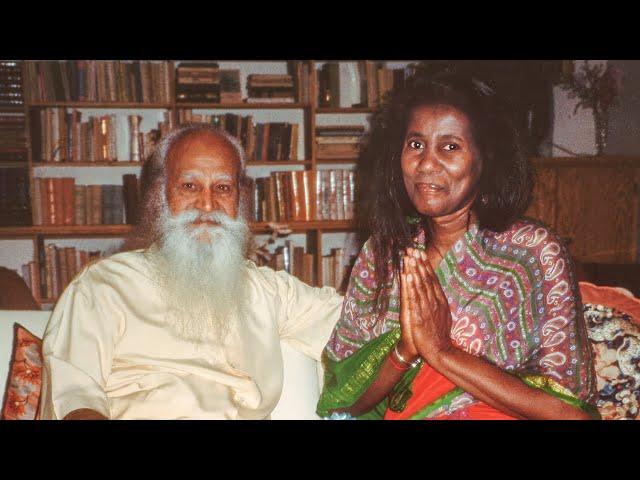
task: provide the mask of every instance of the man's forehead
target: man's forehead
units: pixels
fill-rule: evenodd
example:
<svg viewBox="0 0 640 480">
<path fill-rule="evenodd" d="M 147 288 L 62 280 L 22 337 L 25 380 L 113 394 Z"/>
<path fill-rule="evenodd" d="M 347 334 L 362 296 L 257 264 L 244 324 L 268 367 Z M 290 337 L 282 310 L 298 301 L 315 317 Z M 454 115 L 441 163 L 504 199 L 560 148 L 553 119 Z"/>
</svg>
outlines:
<svg viewBox="0 0 640 480">
<path fill-rule="evenodd" d="M 179 170 L 188 169 L 195 170 L 204 168 L 208 169 L 215 168 L 217 169 L 238 168 L 240 163 L 240 157 L 235 147 L 225 138 L 210 132 L 196 132 L 179 139 L 175 142 L 168 153 L 168 165 L 171 170 Z"/>
</svg>

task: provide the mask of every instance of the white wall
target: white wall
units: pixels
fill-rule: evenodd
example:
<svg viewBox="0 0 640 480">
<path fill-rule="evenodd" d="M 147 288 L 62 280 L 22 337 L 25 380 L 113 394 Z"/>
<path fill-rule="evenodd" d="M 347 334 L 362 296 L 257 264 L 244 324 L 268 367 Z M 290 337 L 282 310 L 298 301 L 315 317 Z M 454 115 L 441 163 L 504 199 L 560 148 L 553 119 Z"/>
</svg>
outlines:
<svg viewBox="0 0 640 480">
<path fill-rule="evenodd" d="M 578 100 L 569 98 L 567 93 L 558 87 L 554 87 L 554 110 L 553 143 L 578 154 L 589 155 L 596 155 L 594 124 L 593 116 L 591 110 L 581 108 L 575 115 L 573 113 Z M 569 154 L 554 146 L 552 152 L 552 156 L 570 156 Z M 602 64 L 606 66 L 608 60 L 591 60 L 588 62 Z M 576 71 L 583 62 L 583 59 L 574 61 Z"/>
</svg>

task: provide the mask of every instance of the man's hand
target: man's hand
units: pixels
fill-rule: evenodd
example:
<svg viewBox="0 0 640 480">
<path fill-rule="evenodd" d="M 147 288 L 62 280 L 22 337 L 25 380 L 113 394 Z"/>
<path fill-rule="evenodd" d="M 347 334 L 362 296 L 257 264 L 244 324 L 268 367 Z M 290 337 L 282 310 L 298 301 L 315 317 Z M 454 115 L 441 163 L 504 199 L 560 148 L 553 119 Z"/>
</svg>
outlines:
<svg viewBox="0 0 640 480">
<path fill-rule="evenodd" d="M 107 418 L 101 414 L 93 410 L 89 409 L 78 409 L 71 412 L 64 417 L 64 420 L 107 420 Z"/>
</svg>

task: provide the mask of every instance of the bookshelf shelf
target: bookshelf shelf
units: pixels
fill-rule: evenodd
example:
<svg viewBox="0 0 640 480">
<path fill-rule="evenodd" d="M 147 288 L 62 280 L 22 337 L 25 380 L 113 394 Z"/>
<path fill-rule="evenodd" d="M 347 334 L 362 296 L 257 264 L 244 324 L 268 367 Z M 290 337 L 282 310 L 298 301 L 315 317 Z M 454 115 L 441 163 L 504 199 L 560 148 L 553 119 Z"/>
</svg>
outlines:
<svg viewBox="0 0 640 480">
<path fill-rule="evenodd" d="M 19 105 L 21 106 L 0 106 L 0 112 L 7 113 L 23 113 L 24 111 L 24 105 Z"/>
<path fill-rule="evenodd" d="M 28 168 L 29 166 L 27 162 L 4 162 L 0 163 L 0 169 L 5 168 L 18 168 L 22 167 L 24 168 Z"/>
<path fill-rule="evenodd" d="M 73 237 L 78 236 L 122 236 L 127 234 L 132 230 L 132 225 L 69 225 L 65 226 L 34 226 L 12 227 L 0 227 L 0 237 L 5 238 L 11 238 L 28 237 L 37 235 L 54 236 L 58 237 L 63 236 Z M 325 220 L 321 221 L 295 222 L 282 222 L 277 224 L 286 227 L 295 232 L 305 232 L 310 230 L 333 231 L 350 231 L 355 229 L 355 222 L 348 220 L 342 220 L 328 221 Z M 252 233 L 270 233 L 272 230 L 269 224 L 273 222 L 254 222 L 250 224 Z"/>
<path fill-rule="evenodd" d="M 350 158 L 338 159 L 325 159 L 319 158 L 315 161 L 319 164 L 335 164 L 352 163 L 356 163 L 357 159 Z"/>
<path fill-rule="evenodd" d="M 33 162 L 33 168 L 62 168 L 85 167 L 141 167 L 145 162 L 119 161 L 100 161 L 96 162 L 78 161 L 68 161 L 66 162 Z"/>
<path fill-rule="evenodd" d="M 230 103 L 226 104 L 218 103 L 176 103 L 175 108 L 179 109 L 183 108 L 185 109 L 204 110 L 217 109 L 221 110 L 228 109 L 243 109 L 258 110 L 281 109 L 302 109 L 309 108 L 310 104 L 298 103 L 254 103 L 242 102 L 240 103 Z"/>
<path fill-rule="evenodd" d="M 312 165 L 312 160 L 289 160 L 287 161 L 248 161 L 246 165 L 249 167 L 254 166 L 254 167 L 265 166 L 281 166 Z"/>
<path fill-rule="evenodd" d="M 376 111 L 376 109 L 372 107 L 319 107 L 315 109 L 315 113 L 320 114 L 343 114 L 341 113 L 353 114 L 372 113 Z"/>
<path fill-rule="evenodd" d="M 170 103 L 150 103 L 128 102 L 76 102 L 53 101 L 49 102 L 32 102 L 27 105 L 32 108 L 62 107 L 85 108 L 108 109 L 170 109 L 174 106 Z"/>
<path fill-rule="evenodd" d="M 144 162 L 121 161 L 105 162 L 72 162 L 37 162 L 33 163 L 33 168 L 64 168 L 87 167 L 142 167 Z M 246 165 L 250 167 L 277 166 L 303 166 L 312 164 L 312 160 L 291 160 L 287 161 L 248 161 Z M 7 164 L 2 163 L 0 167 Z M 25 162 L 23 166 L 28 166 Z"/>
</svg>

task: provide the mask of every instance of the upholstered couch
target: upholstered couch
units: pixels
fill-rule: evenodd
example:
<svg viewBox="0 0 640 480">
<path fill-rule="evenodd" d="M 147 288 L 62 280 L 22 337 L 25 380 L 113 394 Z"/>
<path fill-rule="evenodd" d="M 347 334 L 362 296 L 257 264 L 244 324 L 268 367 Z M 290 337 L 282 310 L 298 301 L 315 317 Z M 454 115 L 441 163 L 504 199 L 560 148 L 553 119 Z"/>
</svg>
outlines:
<svg viewBox="0 0 640 480">
<path fill-rule="evenodd" d="M 624 292 L 617 288 L 597 286 L 581 281 L 580 290 L 584 305 L 584 313 L 590 339 L 593 348 L 598 387 L 597 406 L 604 419 L 640 419 L 640 300 L 628 292 Z M 322 369 L 320 363 L 304 356 L 283 342 L 282 349 L 284 360 L 284 382 L 282 396 L 272 415 L 272 419 L 318 419 L 315 410 L 321 389 Z M 0 310 L 0 383 L 3 387 L 7 386 L 7 379 L 14 345 L 14 324 L 19 324 L 35 336 L 41 338 L 50 314 L 43 311 L 16 311 Z M 38 355 L 32 351 L 30 355 Z"/>
<path fill-rule="evenodd" d="M 281 346 L 284 359 L 284 380 L 282 396 L 271 416 L 272 419 L 318 419 L 315 410 L 321 388 L 320 383 L 322 376 L 320 363 L 302 354 L 283 342 Z M 14 343 L 14 324 L 19 324 L 36 336 L 42 338 L 51 311 L 16 311 L 0 310 L 0 383 L 4 395 Z"/>
</svg>

